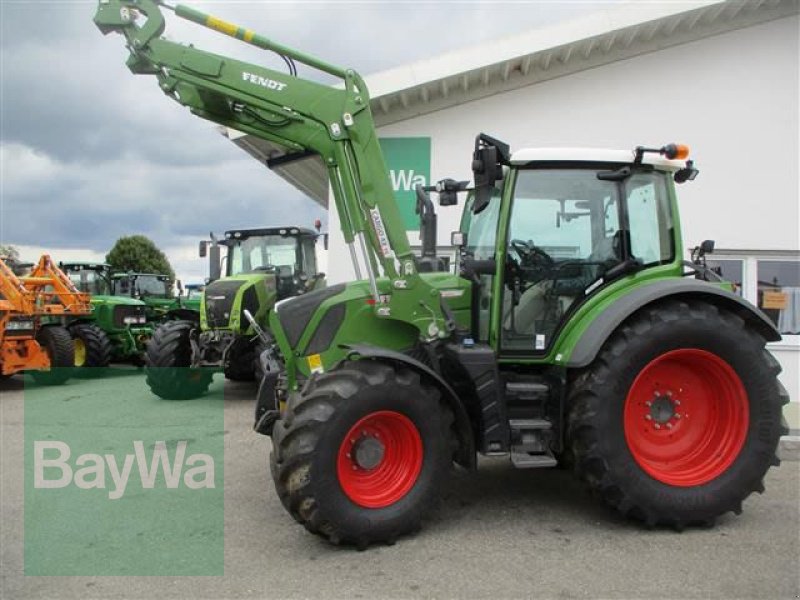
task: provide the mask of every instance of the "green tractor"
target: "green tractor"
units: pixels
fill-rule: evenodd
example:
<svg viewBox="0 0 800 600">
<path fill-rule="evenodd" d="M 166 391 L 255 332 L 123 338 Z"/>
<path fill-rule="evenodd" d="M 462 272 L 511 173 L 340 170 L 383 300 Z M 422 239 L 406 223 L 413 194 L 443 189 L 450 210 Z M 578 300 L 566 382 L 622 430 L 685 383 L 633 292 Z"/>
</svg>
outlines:
<svg viewBox="0 0 800 600">
<path fill-rule="evenodd" d="M 474 470 L 478 455 L 507 456 L 518 469 L 569 466 L 597 497 L 626 517 L 676 528 L 713 523 L 720 514 L 742 511 L 742 502 L 754 491 L 760 492 L 784 428 L 781 412 L 789 397 L 777 378 L 780 367 L 764 345 L 781 337 L 765 315 L 734 293 L 702 264 L 713 244 L 705 242 L 692 262 L 684 261 L 676 186 L 698 174 L 685 147 L 673 145 L 624 151 L 548 149 L 516 150 L 486 135 L 479 135 L 472 151 L 473 197 L 468 203 L 464 229 L 453 237 L 462 249 L 457 274 L 421 268 L 422 261 L 411 251 L 372 120 L 368 88 L 358 74 L 295 51 L 252 32 L 178 4 L 174 14 L 284 56 L 290 75 L 160 38 L 165 22 L 158 4 L 148 0 L 103 0 L 94 19 L 100 30 L 126 36 L 131 71 L 156 76 L 162 90 L 195 114 L 277 144 L 291 157 L 317 153 L 326 166 L 344 237 L 361 280 L 308 293 L 278 303 L 269 315 L 269 329 L 277 344 L 263 354 L 270 366 L 258 399 L 256 430 L 272 437 L 271 472 L 281 503 L 304 528 L 335 543 L 390 542 L 418 528 L 435 503 L 453 463 Z M 344 84 L 332 87 L 297 77 L 293 60 L 340 79 Z M 441 205 L 452 205 L 465 186 L 445 179 L 436 186 Z"/>
<path fill-rule="evenodd" d="M 60 262 L 59 266 L 79 290 L 91 294 L 92 315 L 73 318 L 67 325 L 75 347 L 75 366 L 80 367 L 105 368 L 112 362 L 128 362 L 142 366 L 145 347 L 152 334 L 152 327 L 146 321 L 146 305 L 138 299 L 120 297 L 112 294 L 112 280 L 110 266 L 102 263 L 84 262 Z"/>
<path fill-rule="evenodd" d="M 157 328 L 147 353 L 147 381 L 153 393 L 165 399 L 181 399 L 197 397 L 208 389 L 215 369 L 222 369 L 227 378 L 236 381 L 261 380 L 262 369 L 259 357 L 264 349 L 256 328 L 248 319 L 246 311 L 262 329 L 267 327 L 269 313 L 277 301 L 310 292 L 325 286 L 324 274 L 318 272 L 316 262 L 316 244 L 319 234 L 311 230 L 295 227 L 278 227 L 226 231 L 223 239 L 200 243 L 200 256 L 209 255 L 211 268 L 210 279 L 201 296 L 199 311 L 193 315 L 186 312 L 180 317 L 166 321 Z M 219 279 L 221 247 L 227 248 L 225 277 Z"/>
<path fill-rule="evenodd" d="M 147 306 L 147 317 L 149 322 L 159 322 L 166 318 L 169 313 L 180 307 L 180 299 L 174 295 L 170 277 L 162 274 L 130 272 L 117 272 L 112 275 L 112 280 L 114 295 L 121 297 L 128 297 L 142 301 Z"/>
</svg>

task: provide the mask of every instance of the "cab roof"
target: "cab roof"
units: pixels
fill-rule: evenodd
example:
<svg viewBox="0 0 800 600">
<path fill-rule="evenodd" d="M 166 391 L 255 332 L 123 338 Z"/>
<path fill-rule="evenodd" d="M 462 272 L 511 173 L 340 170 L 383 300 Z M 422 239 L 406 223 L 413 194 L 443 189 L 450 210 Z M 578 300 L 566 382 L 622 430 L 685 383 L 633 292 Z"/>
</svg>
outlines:
<svg viewBox="0 0 800 600">
<path fill-rule="evenodd" d="M 268 235 L 289 237 L 290 236 L 296 236 L 300 237 L 307 236 L 316 236 L 318 233 L 310 229 L 293 226 L 285 226 L 283 227 L 259 228 L 246 228 L 229 230 L 225 232 L 225 238 L 229 240 L 232 239 L 243 239 L 258 236 L 268 236 Z"/>
<path fill-rule="evenodd" d="M 549 148 L 525 148 L 513 152 L 511 158 L 511 164 L 517 166 L 540 162 L 554 163 L 569 162 L 624 164 L 633 164 L 635 157 L 635 150 L 606 149 L 577 147 L 551 147 Z M 661 170 L 670 171 L 676 171 L 686 166 L 686 160 L 671 160 L 654 153 L 644 153 L 641 163 L 651 165 Z"/>
<path fill-rule="evenodd" d="M 77 268 L 83 268 L 93 270 L 105 270 L 111 268 L 109 264 L 97 262 L 85 261 L 59 261 L 60 268 L 74 269 Z"/>
<path fill-rule="evenodd" d="M 117 279 L 133 277 L 155 277 L 164 280 L 168 280 L 170 276 L 166 275 L 157 273 L 130 272 L 117 272 L 112 275 L 112 278 Z"/>
</svg>

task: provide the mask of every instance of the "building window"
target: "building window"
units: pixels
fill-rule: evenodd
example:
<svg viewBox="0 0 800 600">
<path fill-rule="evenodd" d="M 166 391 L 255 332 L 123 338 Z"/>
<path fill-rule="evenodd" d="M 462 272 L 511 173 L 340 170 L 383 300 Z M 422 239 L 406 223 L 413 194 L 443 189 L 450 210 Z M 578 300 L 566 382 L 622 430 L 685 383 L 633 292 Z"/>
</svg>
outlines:
<svg viewBox="0 0 800 600">
<path fill-rule="evenodd" d="M 775 324 L 781 334 L 800 334 L 800 261 L 776 260 L 757 260 L 757 304 Z"/>
<path fill-rule="evenodd" d="M 709 267 L 726 281 L 733 283 L 735 287 L 735 293 L 741 296 L 743 295 L 743 273 L 744 271 L 743 260 L 731 259 L 729 260 L 725 259 L 723 260 L 708 260 L 707 263 Z"/>
</svg>

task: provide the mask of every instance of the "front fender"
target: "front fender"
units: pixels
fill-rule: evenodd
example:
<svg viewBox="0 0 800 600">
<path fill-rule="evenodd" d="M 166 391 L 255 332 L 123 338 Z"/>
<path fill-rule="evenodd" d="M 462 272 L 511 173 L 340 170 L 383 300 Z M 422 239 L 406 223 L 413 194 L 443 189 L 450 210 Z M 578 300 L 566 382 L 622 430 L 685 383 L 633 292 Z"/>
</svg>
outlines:
<svg viewBox="0 0 800 600">
<path fill-rule="evenodd" d="M 777 341 L 782 338 L 774 325 L 762 311 L 741 297 L 712 283 L 691 279 L 666 279 L 639 287 L 617 300 L 596 317 L 592 321 L 580 336 L 565 364 L 570 368 L 580 368 L 588 366 L 593 360 L 609 336 L 629 317 L 646 306 L 664 299 L 702 299 L 736 314 L 768 341 Z"/>
</svg>

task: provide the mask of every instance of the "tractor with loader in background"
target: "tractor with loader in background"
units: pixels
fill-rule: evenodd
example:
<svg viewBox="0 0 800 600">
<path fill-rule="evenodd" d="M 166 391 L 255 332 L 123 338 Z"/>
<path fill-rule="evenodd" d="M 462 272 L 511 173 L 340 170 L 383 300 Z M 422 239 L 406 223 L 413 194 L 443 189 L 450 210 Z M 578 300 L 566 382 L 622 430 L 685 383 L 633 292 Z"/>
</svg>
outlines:
<svg viewBox="0 0 800 600">
<path fill-rule="evenodd" d="M 17 276 L 0 258 L 0 374 L 5 378 L 20 372 L 29 372 L 36 383 L 47 385 L 63 384 L 71 375 L 75 359 L 73 340 L 68 330 L 59 323 L 61 319 L 83 318 L 89 316 L 92 310 L 88 294 L 80 292 L 63 272 L 56 266 L 48 255 L 43 255 L 28 275 Z"/>
<path fill-rule="evenodd" d="M 784 428 L 781 412 L 789 397 L 777 378 L 780 367 L 764 346 L 781 337 L 765 315 L 733 292 L 701 263 L 684 261 L 676 187 L 698 174 L 686 147 L 673 144 L 628 150 L 516 149 L 484 134 L 478 135 L 472 152 L 473 194 L 462 231 L 453 236 L 461 249 L 458 273 L 424 272 L 410 246 L 376 134 L 367 86 L 360 76 L 193 9 L 149 0 L 102 0 L 94 19 L 102 33 L 122 33 L 130 53 L 127 65 L 134 73 L 154 76 L 163 92 L 198 116 L 278 144 L 289 157 L 318 153 L 326 167 L 342 230 L 359 280 L 301 295 L 275 305 L 268 327 L 277 344 L 264 354 L 271 368 L 263 380 L 255 428 L 272 437 L 271 472 L 281 503 L 304 528 L 335 543 L 389 543 L 419 527 L 441 491 L 453 462 L 474 470 L 478 455 L 506 455 L 517 468 L 545 468 L 566 463 L 599 499 L 629 518 L 676 528 L 713 523 L 722 513 L 742 511 L 742 501 L 762 486 Z M 165 40 L 163 10 L 284 57 L 289 74 Z M 296 62 L 341 80 L 341 86 L 330 86 L 297 76 Z M 443 181 L 438 186 L 440 204 L 452 205 L 463 186 Z"/>
<path fill-rule="evenodd" d="M 212 380 L 214 371 L 221 369 L 227 378 L 234 381 L 261 380 L 262 364 L 259 358 L 265 348 L 256 328 L 249 320 L 248 313 L 260 328 L 267 328 L 269 313 L 277 301 L 325 287 L 324 275 L 317 270 L 316 245 L 320 233 L 307 229 L 289 226 L 284 227 L 228 230 L 221 240 L 212 235 L 211 240 L 200 242 L 200 257 L 209 256 L 210 276 L 200 299 L 199 311 L 195 313 L 185 311 L 162 323 L 156 330 L 147 353 L 147 382 L 154 394 L 165 399 L 183 399 L 197 397 L 206 391 Z M 221 250 L 227 248 L 225 276 L 221 277 Z"/>
<path fill-rule="evenodd" d="M 97 375 L 112 362 L 128 362 L 138 366 L 143 365 L 145 348 L 152 335 L 153 326 L 147 322 L 147 305 L 139 299 L 113 294 L 113 283 L 111 267 L 105 263 L 83 262 L 60 262 L 59 266 L 79 290 L 91 295 L 92 313 L 68 320 L 67 327 L 75 344 L 75 366 L 90 368 L 82 374 Z"/>
</svg>

